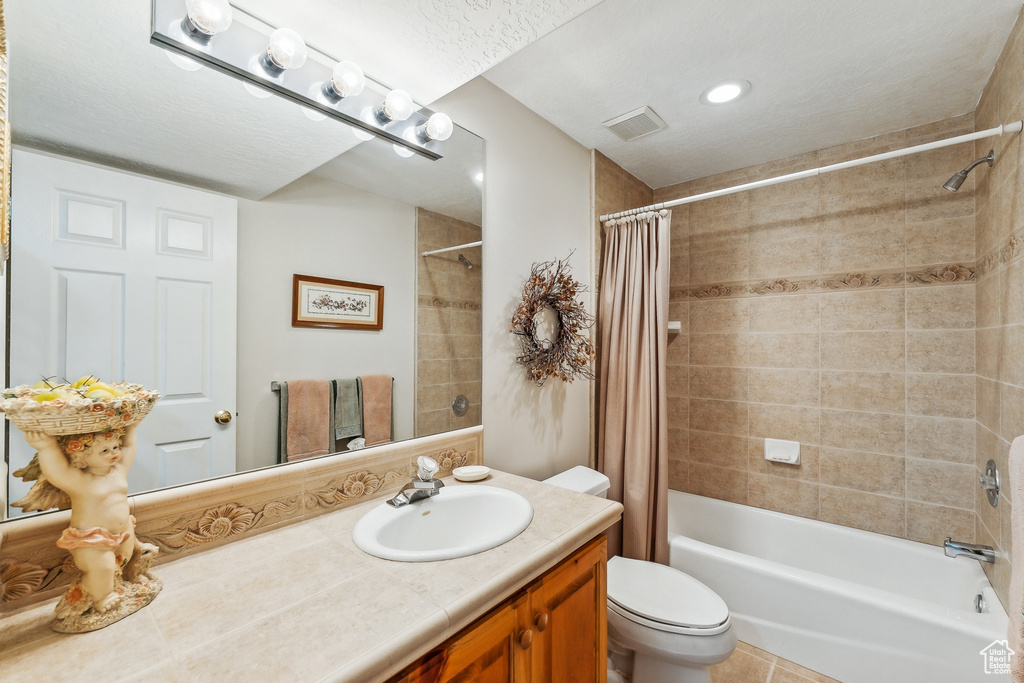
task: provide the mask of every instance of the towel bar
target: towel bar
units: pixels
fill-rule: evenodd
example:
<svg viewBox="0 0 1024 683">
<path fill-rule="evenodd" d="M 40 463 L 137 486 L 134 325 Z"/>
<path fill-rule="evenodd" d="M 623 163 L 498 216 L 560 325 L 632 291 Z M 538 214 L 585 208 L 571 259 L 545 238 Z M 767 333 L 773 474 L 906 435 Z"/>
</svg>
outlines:
<svg viewBox="0 0 1024 683">
<path fill-rule="evenodd" d="M 270 391 L 281 391 L 281 383 L 277 380 L 270 380 Z M 394 379 L 392 376 L 391 380 L 391 384 L 394 384 Z"/>
</svg>

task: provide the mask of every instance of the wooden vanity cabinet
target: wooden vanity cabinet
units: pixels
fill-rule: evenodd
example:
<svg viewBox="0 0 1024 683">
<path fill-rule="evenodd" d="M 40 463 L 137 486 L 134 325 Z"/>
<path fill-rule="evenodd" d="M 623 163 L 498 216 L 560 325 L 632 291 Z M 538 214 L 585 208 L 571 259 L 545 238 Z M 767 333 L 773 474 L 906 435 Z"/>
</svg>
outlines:
<svg viewBox="0 0 1024 683">
<path fill-rule="evenodd" d="M 603 534 L 585 545 L 568 558 L 453 637 L 391 679 L 392 683 L 447 683 L 451 682 L 510 683 L 606 683 L 606 578 L 607 543 Z"/>
</svg>

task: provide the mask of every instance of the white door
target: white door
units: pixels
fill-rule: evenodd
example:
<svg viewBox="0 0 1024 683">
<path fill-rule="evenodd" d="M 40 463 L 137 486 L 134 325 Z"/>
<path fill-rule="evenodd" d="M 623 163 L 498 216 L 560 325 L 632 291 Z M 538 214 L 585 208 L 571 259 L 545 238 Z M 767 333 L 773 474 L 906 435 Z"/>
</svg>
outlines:
<svg viewBox="0 0 1024 683">
<path fill-rule="evenodd" d="M 106 381 L 126 380 L 160 390 L 162 398 L 139 428 L 139 451 L 129 477 L 131 493 L 235 472 L 235 424 L 219 425 L 213 419 L 218 410 L 235 411 L 237 201 L 232 198 L 19 149 L 13 153 L 12 206 L 10 385 L 32 384 L 47 376 L 72 381 L 90 373 Z M 28 463 L 34 453 L 16 428 L 11 427 L 11 471 Z M 9 500 L 20 498 L 30 486 L 14 479 Z"/>
</svg>

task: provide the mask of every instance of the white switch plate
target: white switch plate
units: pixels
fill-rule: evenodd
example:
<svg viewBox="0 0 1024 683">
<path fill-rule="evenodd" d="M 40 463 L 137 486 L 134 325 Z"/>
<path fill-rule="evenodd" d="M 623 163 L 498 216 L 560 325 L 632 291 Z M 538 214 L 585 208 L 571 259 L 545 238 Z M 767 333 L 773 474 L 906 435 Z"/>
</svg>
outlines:
<svg viewBox="0 0 1024 683">
<path fill-rule="evenodd" d="M 764 456 L 766 460 L 796 465 L 800 464 L 800 443 L 796 441 L 791 441 L 768 438 L 764 438 Z"/>
</svg>

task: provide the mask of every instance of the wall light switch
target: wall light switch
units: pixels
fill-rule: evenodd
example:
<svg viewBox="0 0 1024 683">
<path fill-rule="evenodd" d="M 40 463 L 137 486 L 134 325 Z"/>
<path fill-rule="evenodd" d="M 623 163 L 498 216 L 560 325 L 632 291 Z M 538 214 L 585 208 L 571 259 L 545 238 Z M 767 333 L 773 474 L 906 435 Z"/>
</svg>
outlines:
<svg viewBox="0 0 1024 683">
<path fill-rule="evenodd" d="M 768 438 L 764 438 L 764 456 L 766 460 L 796 465 L 800 464 L 800 443 L 796 441 L 791 441 Z"/>
</svg>

